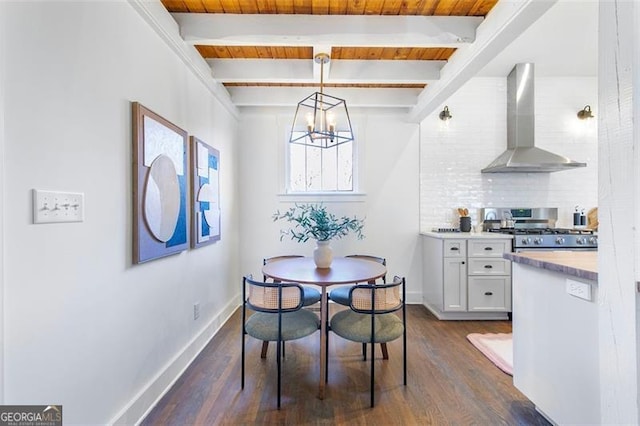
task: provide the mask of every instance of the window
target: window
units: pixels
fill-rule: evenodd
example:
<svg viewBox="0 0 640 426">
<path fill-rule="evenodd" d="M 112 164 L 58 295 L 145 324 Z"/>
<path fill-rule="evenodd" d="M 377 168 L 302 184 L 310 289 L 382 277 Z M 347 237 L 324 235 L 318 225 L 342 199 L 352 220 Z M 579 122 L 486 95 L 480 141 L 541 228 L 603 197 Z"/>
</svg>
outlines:
<svg viewBox="0 0 640 426">
<path fill-rule="evenodd" d="M 350 141 L 328 148 L 323 148 L 287 143 L 288 165 L 287 187 L 289 193 L 320 192 L 355 192 L 354 175 L 354 141 Z"/>
</svg>

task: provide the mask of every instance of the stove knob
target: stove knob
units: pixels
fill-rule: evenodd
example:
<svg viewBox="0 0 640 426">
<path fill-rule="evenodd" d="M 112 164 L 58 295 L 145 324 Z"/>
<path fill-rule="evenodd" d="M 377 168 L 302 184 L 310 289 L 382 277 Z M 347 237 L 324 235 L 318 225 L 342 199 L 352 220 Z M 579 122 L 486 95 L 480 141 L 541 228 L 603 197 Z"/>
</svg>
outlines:
<svg viewBox="0 0 640 426">
<path fill-rule="evenodd" d="M 526 238 L 522 238 L 521 243 L 522 241 L 522 245 L 529 245 L 531 242 L 531 238 L 524 237 Z"/>
<path fill-rule="evenodd" d="M 558 237 L 556 240 L 556 244 L 561 245 L 565 243 L 565 238 L 563 237 Z"/>
<path fill-rule="evenodd" d="M 597 237 L 590 237 L 589 239 L 589 243 L 595 245 L 597 244 Z"/>
<path fill-rule="evenodd" d="M 576 238 L 576 242 L 578 245 L 582 245 L 586 244 L 586 238 L 584 237 L 578 237 L 580 238 Z"/>
<path fill-rule="evenodd" d="M 534 239 L 534 243 L 537 245 L 541 245 L 543 243 L 543 239 L 541 237 L 537 237 Z"/>
</svg>

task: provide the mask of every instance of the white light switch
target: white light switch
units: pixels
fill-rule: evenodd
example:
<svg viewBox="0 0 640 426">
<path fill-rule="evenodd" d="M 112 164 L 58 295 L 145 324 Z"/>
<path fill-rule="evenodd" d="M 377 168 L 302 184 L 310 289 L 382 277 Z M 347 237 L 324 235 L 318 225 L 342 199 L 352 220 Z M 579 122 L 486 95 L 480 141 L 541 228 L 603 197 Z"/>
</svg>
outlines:
<svg viewBox="0 0 640 426">
<path fill-rule="evenodd" d="M 33 189 L 33 223 L 79 222 L 84 221 L 84 193 L 75 193 L 51 191 L 44 191 Z"/>
<path fill-rule="evenodd" d="M 589 284 L 577 281 L 570 279 L 566 279 L 566 290 L 568 294 L 581 298 L 588 301 L 592 300 L 591 291 L 591 287 Z"/>
</svg>

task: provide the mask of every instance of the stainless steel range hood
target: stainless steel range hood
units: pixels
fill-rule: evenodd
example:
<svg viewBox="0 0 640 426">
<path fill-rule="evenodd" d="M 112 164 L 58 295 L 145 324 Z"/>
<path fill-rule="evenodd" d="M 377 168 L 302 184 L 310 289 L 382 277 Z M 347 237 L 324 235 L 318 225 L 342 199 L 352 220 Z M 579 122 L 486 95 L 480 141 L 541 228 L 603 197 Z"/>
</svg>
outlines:
<svg viewBox="0 0 640 426">
<path fill-rule="evenodd" d="M 580 167 L 585 167 L 586 163 L 575 162 L 566 157 L 535 147 L 534 92 L 534 63 L 529 63 L 516 64 L 507 79 L 507 150 L 480 172 L 485 173 L 524 172 L 522 173 L 541 172 L 551 172 L 574 169 Z"/>
</svg>

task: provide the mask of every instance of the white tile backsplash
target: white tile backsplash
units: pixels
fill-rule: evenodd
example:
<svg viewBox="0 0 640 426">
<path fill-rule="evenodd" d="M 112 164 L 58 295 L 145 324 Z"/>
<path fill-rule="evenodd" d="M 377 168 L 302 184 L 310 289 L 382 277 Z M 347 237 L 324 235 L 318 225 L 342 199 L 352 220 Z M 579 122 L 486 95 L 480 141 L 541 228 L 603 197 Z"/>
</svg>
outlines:
<svg viewBox="0 0 640 426">
<path fill-rule="evenodd" d="M 582 77 L 570 78 L 535 78 L 536 122 L 536 146 L 588 164 L 586 168 L 550 173 L 509 173 L 483 174 L 479 172 L 506 149 L 506 78 L 474 78 L 446 101 L 453 117 L 445 127 L 438 117 L 439 109 L 421 122 L 420 151 L 420 229 L 424 231 L 443 226 L 458 226 L 457 207 L 467 207 L 470 211 L 473 225 L 479 224 L 478 209 L 488 206 L 505 207 L 557 207 L 559 211 L 558 227 L 571 227 L 574 208 L 577 204 L 587 211 L 597 205 L 597 124 L 595 119 L 584 121 L 578 120 L 575 114 L 586 105 L 597 106 L 597 78 Z"/>
</svg>

